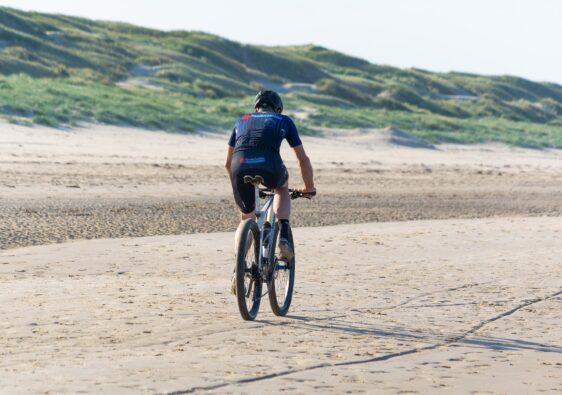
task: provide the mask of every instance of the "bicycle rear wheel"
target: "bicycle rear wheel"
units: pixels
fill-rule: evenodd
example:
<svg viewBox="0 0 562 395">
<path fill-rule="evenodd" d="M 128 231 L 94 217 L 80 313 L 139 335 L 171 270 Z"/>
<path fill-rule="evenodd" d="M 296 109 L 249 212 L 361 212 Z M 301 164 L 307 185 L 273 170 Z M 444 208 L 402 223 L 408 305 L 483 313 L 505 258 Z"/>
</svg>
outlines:
<svg viewBox="0 0 562 395">
<path fill-rule="evenodd" d="M 250 219 L 240 223 L 237 231 L 236 262 L 236 293 L 239 310 L 241 315 L 244 320 L 254 320 L 258 313 L 261 300 L 262 284 L 261 277 L 258 271 L 259 249 L 259 230 L 258 226 L 254 220 Z"/>
<path fill-rule="evenodd" d="M 285 316 L 287 313 L 291 304 L 294 286 L 295 274 L 295 256 L 290 262 L 286 262 L 278 260 L 280 253 L 277 243 L 279 235 L 279 227 L 275 226 L 275 232 L 273 235 L 269 259 L 270 265 L 273 264 L 273 271 L 271 275 L 271 281 L 268 282 L 268 294 L 271 307 L 274 314 L 278 316 Z M 292 232 L 289 228 L 289 239 L 294 248 Z"/>
</svg>

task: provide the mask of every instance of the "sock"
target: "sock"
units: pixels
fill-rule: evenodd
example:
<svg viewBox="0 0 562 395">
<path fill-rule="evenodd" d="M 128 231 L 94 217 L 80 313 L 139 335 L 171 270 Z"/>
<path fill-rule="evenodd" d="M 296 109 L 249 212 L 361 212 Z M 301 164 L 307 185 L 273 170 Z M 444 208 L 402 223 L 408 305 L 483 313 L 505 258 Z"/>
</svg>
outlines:
<svg viewBox="0 0 562 395">
<path fill-rule="evenodd" d="M 289 240 L 289 220 L 285 219 L 281 219 L 277 221 L 280 228 L 280 238 L 284 238 L 288 240 Z"/>
</svg>

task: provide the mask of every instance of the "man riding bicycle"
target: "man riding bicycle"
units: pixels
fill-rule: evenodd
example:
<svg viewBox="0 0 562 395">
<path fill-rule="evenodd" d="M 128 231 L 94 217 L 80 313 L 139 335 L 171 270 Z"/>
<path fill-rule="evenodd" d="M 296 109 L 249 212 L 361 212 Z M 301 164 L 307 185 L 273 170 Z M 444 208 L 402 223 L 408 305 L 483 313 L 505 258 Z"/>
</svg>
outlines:
<svg viewBox="0 0 562 395">
<path fill-rule="evenodd" d="M 288 186 L 288 173 L 280 155 L 280 145 L 285 138 L 295 152 L 299 165 L 300 171 L 305 187 L 298 190 L 304 194 L 314 194 L 313 170 L 310 160 L 306 154 L 295 125 L 289 116 L 282 115 L 283 105 L 281 98 L 276 92 L 265 90 L 257 94 L 254 101 L 254 113 L 244 115 L 236 122 L 229 141 L 226 162 L 225 166 L 230 176 L 235 200 L 241 212 L 241 220 L 255 218 L 255 203 L 254 186 L 244 182 L 244 176 L 249 175 L 254 176 L 258 175 L 262 176 L 265 186 L 275 190 L 274 211 L 277 217 L 280 231 L 279 248 L 282 259 L 289 261 L 293 258 L 294 252 L 289 236 L 289 223 L 291 204 Z"/>
</svg>

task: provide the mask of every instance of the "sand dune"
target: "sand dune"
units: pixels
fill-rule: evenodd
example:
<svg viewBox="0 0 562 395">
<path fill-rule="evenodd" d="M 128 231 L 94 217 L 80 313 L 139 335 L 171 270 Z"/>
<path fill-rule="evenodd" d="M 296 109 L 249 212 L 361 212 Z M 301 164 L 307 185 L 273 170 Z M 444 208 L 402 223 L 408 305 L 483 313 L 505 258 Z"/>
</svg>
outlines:
<svg viewBox="0 0 562 395">
<path fill-rule="evenodd" d="M 444 220 L 350 225 L 296 229 L 298 264 L 296 295 L 289 317 L 282 319 L 272 316 L 266 302 L 256 323 L 242 322 L 233 297 L 228 292 L 232 258 L 232 232 L 128 239 L 106 239 L 8 250 L 0 253 L 1 304 L 0 317 L 0 393 L 76 393 L 81 391 L 111 393 L 188 393 L 208 390 L 231 393 L 251 393 L 266 390 L 305 393 L 328 392 L 513 393 L 557 392 L 562 390 L 561 362 L 562 221 L 558 218 L 500 218 L 465 220 Z"/>
</svg>

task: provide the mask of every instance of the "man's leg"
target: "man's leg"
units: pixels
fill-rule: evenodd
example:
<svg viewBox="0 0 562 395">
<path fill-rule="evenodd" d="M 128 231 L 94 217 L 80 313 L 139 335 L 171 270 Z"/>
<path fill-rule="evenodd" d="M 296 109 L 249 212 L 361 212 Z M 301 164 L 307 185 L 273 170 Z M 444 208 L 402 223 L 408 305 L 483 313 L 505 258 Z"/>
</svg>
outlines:
<svg viewBox="0 0 562 395">
<path fill-rule="evenodd" d="M 281 187 L 274 189 L 275 196 L 274 199 L 274 211 L 276 215 L 279 220 L 290 220 L 291 202 L 288 186 L 288 181 L 286 181 Z"/>
<path fill-rule="evenodd" d="M 255 212 L 256 211 L 253 211 L 249 213 L 243 213 L 242 211 L 240 212 L 241 218 L 241 222 L 247 219 L 256 219 Z M 234 243 L 235 249 L 235 254 L 238 246 L 238 241 L 240 236 L 237 231 L 235 237 L 235 245 Z"/>
<path fill-rule="evenodd" d="M 241 221 L 248 219 L 255 219 L 255 196 L 254 187 L 250 184 L 243 183 L 243 175 L 237 174 L 236 173 L 231 176 L 234 198 L 239 209 Z M 236 295 L 236 279 L 235 275 L 236 265 L 234 265 L 231 286 L 231 290 L 232 294 Z M 234 250 L 236 256 L 240 235 L 237 231 L 235 235 Z M 250 238 L 247 242 L 251 242 Z"/>
<path fill-rule="evenodd" d="M 278 225 L 280 229 L 279 238 L 280 258 L 288 262 L 293 258 L 294 254 L 292 245 L 290 244 L 289 235 L 289 222 L 291 206 L 291 201 L 288 186 L 288 180 L 280 187 L 275 189 L 274 207 L 274 211 L 278 219 Z"/>
<path fill-rule="evenodd" d="M 247 219 L 256 219 L 255 212 L 256 211 L 253 211 L 249 213 L 245 213 L 241 211 L 240 213 L 241 215 L 241 221 L 243 221 Z"/>
<path fill-rule="evenodd" d="M 235 274 L 236 268 L 236 263 L 233 269 L 233 273 L 231 283 L 231 293 L 236 296 L 236 278 Z M 243 221 L 247 219 L 256 219 L 255 213 L 255 209 L 253 212 L 247 213 L 240 211 L 241 221 Z M 239 232 L 236 232 L 235 237 L 235 241 L 234 248 L 235 254 L 236 256 L 240 236 Z M 248 239 L 247 243 L 251 243 L 251 239 Z M 247 244 L 246 249 L 249 248 Z"/>
</svg>

